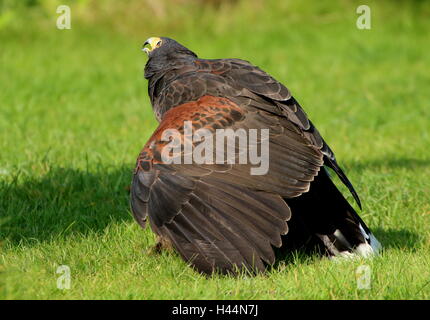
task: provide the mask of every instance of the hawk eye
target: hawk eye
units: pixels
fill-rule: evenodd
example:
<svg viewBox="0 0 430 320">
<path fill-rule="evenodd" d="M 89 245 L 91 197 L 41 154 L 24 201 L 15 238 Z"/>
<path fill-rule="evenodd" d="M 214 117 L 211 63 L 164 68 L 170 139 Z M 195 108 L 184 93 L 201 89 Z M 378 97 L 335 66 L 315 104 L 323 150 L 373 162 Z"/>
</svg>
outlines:
<svg viewBox="0 0 430 320">
<path fill-rule="evenodd" d="M 163 40 L 161 40 L 157 42 L 156 47 L 159 47 L 161 45 L 162 41 Z"/>
</svg>

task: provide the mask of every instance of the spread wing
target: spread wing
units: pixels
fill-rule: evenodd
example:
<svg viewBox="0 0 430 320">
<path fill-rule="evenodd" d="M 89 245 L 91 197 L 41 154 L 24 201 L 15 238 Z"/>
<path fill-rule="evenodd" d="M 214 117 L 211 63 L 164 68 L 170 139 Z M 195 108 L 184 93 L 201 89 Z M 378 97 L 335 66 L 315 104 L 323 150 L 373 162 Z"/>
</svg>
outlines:
<svg viewBox="0 0 430 320">
<path fill-rule="evenodd" d="M 269 112 L 284 116 L 301 129 L 306 138 L 322 151 L 324 155 L 324 164 L 334 170 L 340 179 L 349 189 L 361 209 L 361 202 L 352 184 L 338 164 L 333 152 L 321 136 L 300 105 L 287 88 L 281 83 L 259 68 L 246 61 L 238 59 L 216 59 L 212 60 L 202 59 L 196 59 L 193 66 L 178 66 L 177 70 L 181 70 L 182 75 L 178 77 L 175 71 L 165 75 L 165 80 L 158 85 L 164 89 L 159 93 L 160 99 L 158 103 L 159 107 L 157 111 L 163 113 L 173 107 L 199 98 L 206 94 L 215 96 L 232 97 L 238 96 L 249 97 L 255 106 Z M 160 113 L 157 118 L 161 119 Z"/>
<path fill-rule="evenodd" d="M 287 223 L 291 215 L 290 209 L 282 198 L 297 196 L 309 190 L 310 184 L 322 166 L 324 155 L 319 147 L 309 140 L 300 128 L 285 117 L 257 108 L 261 101 L 238 95 L 229 99 L 206 95 L 191 102 L 184 103 L 169 110 L 164 114 L 160 124 L 139 156 L 132 184 L 131 208 L 136 219 L 143 228 L 148 217 L 155 232 L 164 239 L 168 239 L 185 260 L 190 262 L 199 271 L 209 273 L 217 269 L 222 272 L 235 272 L 238 267 L 250 270 L 264 270 L 264 263 L 273 264 L 275 259 L 272 246 L 281 247 L 281 235 L 288 233 Z M 248 135 L 254 130 L 253 140 L 248 136 L 247 145 L 226 139 L 221 144 L 213 143 L 211 156 L 203 149 L 206 162 L 196 161 L 186 163 L 185 158 L 190 155 L 188 146 L 195 150 L 205 142 L 217 140 L 219 129 L 244 130 Z M 259 164 L 248 161 L 240 162 L 241 156 L 255 152 L 263 155 L 265 144 L 270 149 L 266 174 L 256 175 L 250 174 Z M 186 120 L 196 132 L 202 128 L 204 139 L 194 141 L 187 134 Z M 180 133 L 180 139 L 166 139 L 166 132 Z M 230 146 L 233 158 L 223 157 Z M 264 128 L 269 130 L 267 135 L 262 134 Z M 216 155 L 223 155 L 222 161 Z"/>
<path fill-rule="evenodd" d="M 348 188 L 352 194 L 358 205 L 361 209 L 361 202 L 352 184 L 337 163 L 334 153 L 323 139 L 295 98 L 291 94 L 289 90 L 281 83 L 259 68 L 246 61 L 238 59 L 221 59 L 217 60 L 199 60 L 201 69 L 207 72 L 214 72 L 223 76 L 233 82 L 235 82 L 248 89 L 254 93 L 271 100 L 288 119 L 300 127 L 304 132 L 308 139 L 321 148 L 324 155 L 325 164 L 335 171 L 339 178 Z"/>
</svg>

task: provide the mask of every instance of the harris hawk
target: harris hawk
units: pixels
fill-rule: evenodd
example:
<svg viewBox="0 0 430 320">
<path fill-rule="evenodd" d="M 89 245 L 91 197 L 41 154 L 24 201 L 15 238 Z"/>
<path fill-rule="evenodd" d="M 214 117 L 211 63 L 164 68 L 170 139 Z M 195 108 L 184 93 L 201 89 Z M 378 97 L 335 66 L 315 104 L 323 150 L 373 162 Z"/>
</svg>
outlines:
<svg viewBox="0 0 430 320">
<path fill-rule="evenodd" d="M 264 71 L 248 62 L 240 59 L 201 59 L 193 52 L 172 39 L 164 37 L 151 37 L 145 42 L 143 50 L 149 55 L 144 71 L 153 110 L 159 125 L 138 156 L 131 187 L 131 210 L 136 221 L 144 228 L 148 217 L 152 229 L 158 237 L 157 248 L 172 247 L 198 271 L 208 274 L 213 272 L 234 273 L 244 269 L 258 272 L 275 263 L 275 250 L 289 250 L 293 249 L 318 250 L 330 256 L 368 256 L 378 252 L 380 245 L 367 226 L 333 183 L 325 167 L 331 168 L 348 188 L 361 209 L 359 197 L 337 162 L 333 152 L 323 139 L 302 108 L 287 88 Z M 238 136 L 204 145 L 212 147 L 212 154 L 204 148 L 204 161 L 191 157 L 199 146 L 220 132 L 249 133 L 244 141 L 253 143 L 237 144 Z M 251 158 L 251 151 L 257 154 L 260 148 L 261 159 L 268 161 L 266 170 L 259 174 L 253 174 L 256 164 Z M 204 129 L 204 135 L 197 139 L 191 135 L 189 129 L 195 132 Z M 238 158 L 249 154 L 245 161 Z M 180 136 L 165 134 L 172 131 Z M 232 152 L 225 158 L 226 149 Z"/>
</svg>

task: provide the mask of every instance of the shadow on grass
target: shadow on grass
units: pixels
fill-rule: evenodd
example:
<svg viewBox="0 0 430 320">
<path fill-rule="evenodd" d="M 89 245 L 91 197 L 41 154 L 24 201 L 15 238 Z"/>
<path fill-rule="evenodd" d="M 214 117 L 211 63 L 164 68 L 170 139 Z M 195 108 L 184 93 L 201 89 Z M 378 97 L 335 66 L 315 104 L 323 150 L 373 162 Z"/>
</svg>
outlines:
<svg viewBox="0 0 430 320">
<path fill-rule="evenodd" d="M 398 249 L 405 249 L 414 251 L 417 249 L 417 245 L 422 242 L 422 237 L 418 234 L 414 232 L 410 231 L 406 229 L 392 229 L 372 228 L 372 231 L 377 239 L 381 242 L 382 246 L 387 249 L 393 248 Z"/>
<path fill-rule="evenodd" d="M 62 168 L 51 168 L 48 174 L 40 178 L 28 177 L 20 177 L 20 183 L 0 181 L 0 210 L 2 214 L 0 220 L 0 240 L 7 239 L 10 244 L 16 245 L 22 242 L 28 244 L 34 242 L 49 241 L 59 237 L 67 237 L 87 234 L 91 232 L 102 232 L 111 222 L 133 221 L 129 208 L 129 187 L 131 179 L 133 165 L 116 168 L 101 168 L 93 172 Z M 405 229 L 392 229 L 372 228 L 375 235 L 381 242 L 385 248 L 397 248 L 414 249 L 421 240 L 419 235 Z M 396 167 L 419 166 L 428 166 L 429 162 L 420 160 L 406 159 L 392 161 L 388 160 L 389 165 Z M 361 168 L 387 166 L 387 161 L 377 161 L 370 164 L 363 164 Z M 294 258 L 299 260 L 307 258 L 299 254 Z M 292 255 L 288 254 L 282 260 L 291 259 Z"/>
<path fill-rule="evenodd" d="M 19 178 L 19 183 L 0 181 L 0 210 L 2 214 L 0 221 L 0 240 L 8 239 L 8 243 L 15 245 L 23 242 L 27 244 L 34 242 L 48 241 L 61 237 L 67 237 L 103 231 L 111 222 L 129 221 L 133 219 L 129 210 L 129 187 L 131 180 L 133 165 L 128 167 L 116 168 L 99 168 L 96 173 L 64 168 L 52 168 L 44 177 L 36 178 L 27 176 Z"/>
<path fill-rule="evenodd" d="M 389 157 L 381 159 L 376 159 L 368 161 L 354 161 L 346 164 L 348 171 L 354 172 L 355 171 L 359 171 L 359 172 L 370 169 L 370 170 L 383 168 L 398 169 L 404 168 L 414 170 L 412 169 L 417 169 L 425 167 L 430 167 L 430 159 L 403 158 Z"/>
</svg>

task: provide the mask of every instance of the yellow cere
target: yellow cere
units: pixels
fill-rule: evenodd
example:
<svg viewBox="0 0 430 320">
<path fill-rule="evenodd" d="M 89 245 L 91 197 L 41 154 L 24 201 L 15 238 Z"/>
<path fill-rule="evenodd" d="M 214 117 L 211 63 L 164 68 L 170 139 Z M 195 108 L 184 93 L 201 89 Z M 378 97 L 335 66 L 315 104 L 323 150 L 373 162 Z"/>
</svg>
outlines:
<svg viewBox="0 0 430 320">
<path fill-rule="evenodd" d="M 143 51 L 144 51 L 148 54 L 153 50 L 161 45 L 162 41 L 162 39 L 158 37 L 150 37 L 145 41 Z M 148 47 L 145 46 L 149 45 L 148 46 Z"/>
</svg>

